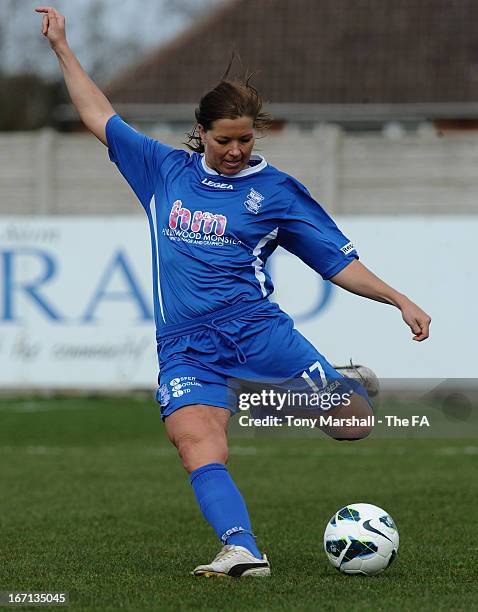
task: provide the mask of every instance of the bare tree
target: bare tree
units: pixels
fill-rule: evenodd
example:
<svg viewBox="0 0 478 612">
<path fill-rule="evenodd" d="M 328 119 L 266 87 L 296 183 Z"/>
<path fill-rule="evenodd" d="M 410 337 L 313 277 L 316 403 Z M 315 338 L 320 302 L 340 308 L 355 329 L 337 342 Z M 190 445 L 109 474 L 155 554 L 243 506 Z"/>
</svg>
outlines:
<svg viewBox="0 0 478 612">
<path fill-rule="evenodd" d="M 53 4 L 67 16 L 67 28 L 69 39 L 85 69 L 101 84 L 113 77 L 119 70 L 138 60 L 148 47 L 157 46 L 169 36 L 188 26 L 217 5 L 228 0 L 143 0 L 138 11 L 138 0 L 84 0 L 76 5 L 68 0 L 54 0 Z M 33 12 L 33 5 L 29 0 L 0 0 L 3 14 L 9 18 L 0 20 L 0 130 L 32 129 L 52 122 L 52 110 L 60 102 L 66 99 L 55 56 L 50 51 L 41 33 L 40 17 Z"/>
</svg>

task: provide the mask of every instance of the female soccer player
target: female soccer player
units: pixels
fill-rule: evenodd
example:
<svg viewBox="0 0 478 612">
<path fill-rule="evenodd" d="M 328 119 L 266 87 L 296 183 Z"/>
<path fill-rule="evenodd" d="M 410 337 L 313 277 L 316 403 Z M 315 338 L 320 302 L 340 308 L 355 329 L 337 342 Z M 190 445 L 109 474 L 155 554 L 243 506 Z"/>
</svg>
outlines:
<svg viewBox="0 0 478 612">
<path fill-rule="evenodd" d="M 227 460 L 227 424 L 233 408 L 227 381 L 232 378 L 261 381 L 304 380 L 324 394 L 332 382 L 345 380 L 309 342 L 295 330 L 291 319 L 267 298 L 274 289 L 264 263 L 279 244 L 295 254 L 325 278 L 353 293 L 396 306 L 418 342 L 427 338 L 431 318 L 413 302 L 384 283 L 359 262 L 355 248 L 299 181 L 270 166 L 263 157 L 252 155 L 256 131 L 268 124 L 258 92 L 247 83 L 224 80 L 202 98 L 196 111 L 197 129 L 191 135 L 192 155 L 164 145 L 137 132 L 120 119 L 105 96 L 89 78 L 66 42 L 64 17 L 52 7 L 40 7 L 35 10 L 43 15 L 42 31 L 58 57 L 71 99 L 86 127 L 109 148 L 109 154 L 138 197 L 148 217 L 152 250 L 153 288 L 160 372 L 158 399 L 169 438 L 177 448 L 203 514 L 225 546 L 210 564 L 196 567 L 194 575 L 270 576 L 269 562 L 258 550 L 244 500 L 225 467 Z M 342 416 L 368 416 L 372 412 L 366 397 L 357 391 L 330 412 Z M 369 426 L 329 430 L 335 437 L 349 439 L 364 438 L 370 431 Z"/>
</svg>

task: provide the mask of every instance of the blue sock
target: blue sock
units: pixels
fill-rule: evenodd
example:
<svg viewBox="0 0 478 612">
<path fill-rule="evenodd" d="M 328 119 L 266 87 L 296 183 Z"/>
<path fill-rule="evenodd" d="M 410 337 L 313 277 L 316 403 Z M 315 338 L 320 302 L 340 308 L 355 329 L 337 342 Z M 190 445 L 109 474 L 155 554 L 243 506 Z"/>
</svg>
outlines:
<svg viewBox="0 0 478 612">
<path fill-rule="evenodd" d="M 223 544 L 232 544 L 246 547 L 256 558 L 263 558 L 256 545 L 254 536 L 252 532 L 248 512 L 243 498 L 223 463 L 211 463 L 197 469 L 190 474 L 190 480 L 199 505 L 204 517 L 213 528 Z"/>
</svg>

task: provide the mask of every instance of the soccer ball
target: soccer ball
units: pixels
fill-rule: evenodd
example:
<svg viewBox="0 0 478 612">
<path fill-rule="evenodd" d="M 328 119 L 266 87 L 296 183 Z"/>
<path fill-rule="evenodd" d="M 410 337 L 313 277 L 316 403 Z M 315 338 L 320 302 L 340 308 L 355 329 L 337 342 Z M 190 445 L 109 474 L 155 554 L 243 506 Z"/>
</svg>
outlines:
<svg viewBox="0 0 478 612">
<path fill-rule="evenodd" d="M 370 576 L 377 574 L 387 568 L 396 557 L 399 544 L 399 536 L 397 528 L 393 520 L 387 512 L 376 506 L 364 503 L 358 503 L 345 506 L 333 515 L 326 527 L 324 537 L 324 546 L 327 557 L 333 566 L 341 572 L 347 574 L 362 574 Z"/>
</svg>

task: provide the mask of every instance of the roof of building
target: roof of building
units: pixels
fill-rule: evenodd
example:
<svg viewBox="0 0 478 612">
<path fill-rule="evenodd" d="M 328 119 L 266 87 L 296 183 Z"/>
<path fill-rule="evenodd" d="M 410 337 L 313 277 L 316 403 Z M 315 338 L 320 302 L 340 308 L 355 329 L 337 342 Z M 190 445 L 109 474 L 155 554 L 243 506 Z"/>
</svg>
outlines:
<svg viewBox="0 0 478 612">
<path fill-rule="evenodd" d="M 221 79 L 233 49 L 241 55 L 243 68 L 255 71 L 254 82 L 269 103 L 284 105 L 343 105 L 370 105 L 463 104 L 477 111 L 478 89 L 478 3 L 473 0 L 322 0 L 230 0 L 166 46 L 153 51 L 137 64 L 128 68 L 108 85 L 106 92 L 114 103 L 160 105 L 197 103 L 201 95 Z"/>
</svg>

